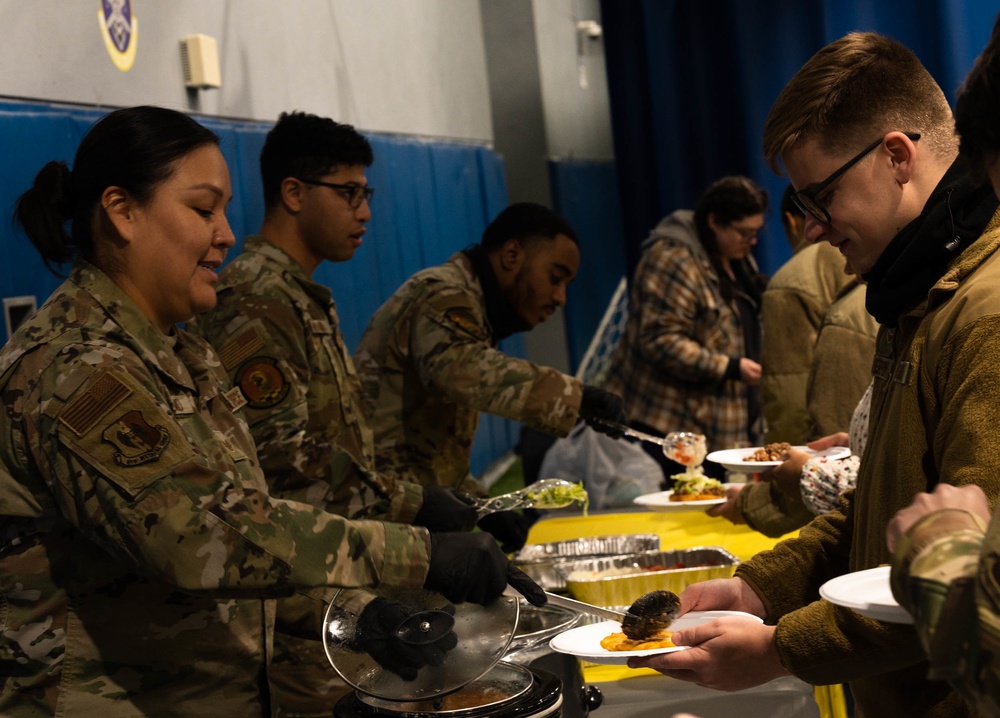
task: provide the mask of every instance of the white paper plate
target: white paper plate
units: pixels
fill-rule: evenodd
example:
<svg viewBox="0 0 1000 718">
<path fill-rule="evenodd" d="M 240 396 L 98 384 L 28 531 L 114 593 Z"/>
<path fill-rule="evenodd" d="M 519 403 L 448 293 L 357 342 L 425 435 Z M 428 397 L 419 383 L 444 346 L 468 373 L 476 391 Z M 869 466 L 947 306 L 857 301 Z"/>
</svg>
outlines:
<svg viewBox="0 0 1000 718">
<path fill-rule="evenodd" d="M 687 646 L 629 651 L 609 651 L 600 646 L 600 640 L 613 633 L 621 631 L 620 623 L 613 621 L 607 621 L 599 623 L 581 626 L 562 633 L 551 639 L 549 645 L 555 651 L 572 655 L 594 663 L 613 665 L 625 665 L 629 657 L 651 655 L 686 650 Z M 716 618 L 731 616 L 740 617 L 761 623 L 761 619 L 751 614 L 737 611 L 692 611 L 674 621 L 669 629 L 678 631 L 708 622 Z"/>
<path fill-rule="evenodd" d="M 891 592 L 890 581 L 891 566 L 882 566 L 875 568 L 846 574 L 830 580 L 823 584 L 819 590 L 821 597 L 832 603 L 849 608 L 861 614 L 884 622 L 909 624 L 913 622 L 912 616 L 896 601 Z"/>
<path fill-rule="evenodd" d="M 715 451 L 707 455 L 706 460 L 719 464 L 731 472 L 747 474 L 762 472 L 780 465 L 781 461 L 745 461 L 744 458 L 750 456 L 762 447 L 743 448 Z M 812 458 L 823 457 L 830 459 L 838 459 L 847 458 L 851 453 L 849 447 L 833 447 L 820 451 L 814 451 L 805 446 L 794 446 L 791 448 L 808 453 Z"/>
<path fill-rule="evenodd" d="M 702 510 L 708 507 L 723 503 L 727 500 L 725 497 L 714 499 L 687 501 L 670 501 L 673 490 L 669 490 L 639 496 L 633 499 L 634 504 L 654 511 L 665 512 L 692 510 Z M 733 484 L 725 484 L 726 489 Z"/>
</svg>

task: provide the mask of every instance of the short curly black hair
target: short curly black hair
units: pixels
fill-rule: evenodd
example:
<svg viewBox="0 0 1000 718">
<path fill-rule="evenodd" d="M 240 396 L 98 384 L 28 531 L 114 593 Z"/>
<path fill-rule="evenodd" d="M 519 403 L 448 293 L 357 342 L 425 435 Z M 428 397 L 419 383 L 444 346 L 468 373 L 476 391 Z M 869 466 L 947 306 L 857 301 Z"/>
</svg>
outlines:
<svg viewBox="0 0 1000 718">
<path fill-rule="evenodd" d="M 306 180 L 315 180 L 341 166 L 362 165 L 366 167 L 371 165 L 374 159 L 372 149 L 367 139 L 352 126 L 312 114 L 296 111 L 281 114 L 275 126 L 268 132 L 260 158 L 260 164 L 265 206 L 269 208 L 275 205 L 280 195 L 281 184 L 286 178 L 293 177 Z"/>
<path fill-rule="evenodd" d="M 561 233 L 577 244 L 579 243 L 576 233 L 567 221 L 553 210 L 535 203 L 524 202 L 512 204 L 502 211 L 487 227 L 482 236 L 481 246 L 489 252 L 501 247 L 508 239 L 530 240 L 537 239 L 553 239 Z"/>
<path fill-rule="evenodd" d="M 955 111 L 955 126 L 960 138 L 960 154 L 968 159 L 974 177 L 981 181 L 985 180 L 988 166 L 1000 158 L 1000 58 L 1000 15 L 998 15 L 989 41 L 959 90 Z"/>
</svg>

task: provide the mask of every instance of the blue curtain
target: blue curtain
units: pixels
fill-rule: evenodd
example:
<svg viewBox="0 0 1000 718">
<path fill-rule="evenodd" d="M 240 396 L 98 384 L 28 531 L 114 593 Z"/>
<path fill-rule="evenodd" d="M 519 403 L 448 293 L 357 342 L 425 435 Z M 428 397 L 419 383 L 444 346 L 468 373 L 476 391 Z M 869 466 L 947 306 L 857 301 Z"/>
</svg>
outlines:
<svg viewBox="0 0 1000 718">
<path fill-rule="evenodd" d="M 442 262 L 454 252 L 478 240 L 489 221 L 508 203 L 502 157 L 485 147 L 412 138 L 369 135 L 376 159 L 368 174 L 370 184 L 377 189 L 373 202 L 373 217 L 361 248 L 349 264 L 324 263 L 315 274 L 316 280 L 330 286 L 337 301 L 342 330 L 349 347 L 353 349 L 375 310 L 412 274 L 425 267 Z M 36 172 L 50 159 L 72 161 L 79 141 L 105 110 L 28 103 L 0 102 L 0 151 L 5 161 L 0 179 L 0 244 L 5 260 L 0 268 L 0 297 L 34 295 L 40 305 L 62 280 L 49 273 L 23 234 L 9 222 L 15 200 L 31 184 Z M 229 254 L 230 258 L 239 253 L 243 238 L 259 229 L 263 216 L 259 155 L 269 123 L 197 118 L 217 134 L 232 177 L 234 196 L 227 213 L 238 244 Z M 472 468 L 475 473 L 516 444 L 519 424 L 484 414 L 473 448 Z M 501 349 L 513 355 L 524 356 L 523 338 L 516 336 L 504 342 Z"/>
<path fill-rule="evenodd" d="M 601 4 L 627 262 L 630 272 L 638 261 L 639 243 L 660 218 L 677 208 L 690 207 L 709 183 L 725 174 L 746 174 L 768 188 L 775 206 L 788 181 L 773 174 L 764 161 L 761 147 L 763 126 L 772 103 L 795 71 L 821 47 L 853 30 L 876 31 L 898 39 L 915 52 L 952 100 L 959 85 L 988 39 L 998 8 L 995 2 L 984 0 L 912 0 L 906 3 L 846 0 L 603 0 Z M 773 273 L 790 255 L 777 212 L 773 211 L 755 253 L 764 272 Z"/>
<path fill-rule="evenodd" d="M 626 266 L 615 163 L 610 161 L 554 160 L 550 162 L 550 177 L 555 207 L 570 223 L 577 233 L 580 245 L 581 264 L 577 277 L 569 286 L 564 316 L 568 352 L 571 370 L 575 372 L 587 349 L 621 277 L 625 275 Z"/>
</svg>

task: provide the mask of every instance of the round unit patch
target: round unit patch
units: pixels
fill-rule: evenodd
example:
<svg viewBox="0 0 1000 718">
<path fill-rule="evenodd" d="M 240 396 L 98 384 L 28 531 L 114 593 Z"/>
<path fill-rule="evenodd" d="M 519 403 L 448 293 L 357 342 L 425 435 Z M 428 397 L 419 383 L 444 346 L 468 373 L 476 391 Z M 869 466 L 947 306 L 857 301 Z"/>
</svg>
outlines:
<svg viewBox="0 0 1000 718">
<path fill-rule="evenodd" d="M 279 368 L 277 360 L 269 357 L 256 357 L 244 363 L 237 372 L 235 380 L 246 400 L 249 407 L 259 409 L 273 407 L 282 401 L 287 395 L 290 389 L 290 385 Z"/>
</svg>

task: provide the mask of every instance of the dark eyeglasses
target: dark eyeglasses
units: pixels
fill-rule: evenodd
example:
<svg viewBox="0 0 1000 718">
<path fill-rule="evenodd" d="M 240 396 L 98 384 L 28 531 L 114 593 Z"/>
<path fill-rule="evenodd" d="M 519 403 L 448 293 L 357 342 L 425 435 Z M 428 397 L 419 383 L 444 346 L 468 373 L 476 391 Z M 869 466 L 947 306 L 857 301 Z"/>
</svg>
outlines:
<svg viewBox="0 0 1000 718">
<path fill-rule="evenodd" d="M 344 197 L 352 209 L 358 209 L 363 201 L 370 203 L 374 193 L 374 187 L 351 184 L 340 184 L 314 180 L 299 179 L 305 184 L 327 187 L 335 190 Z"/>
<path fill-rule="evenodd" d="M 824 224 L 831 224 L 830 214 L 817 198 L 826 188 L 867 155 L 878 147 L 883 142 L 884 136 L 867 147 L 836 170 L 818 185 L 808 190 L 803 190 L 795 193 L 792 198 L 797 207 L 804 213 L 810 216 L 817 221 Z M 912 141 L 919 141 L 921 134 L 907 131 L 904 135 Z"/>
</svg>

